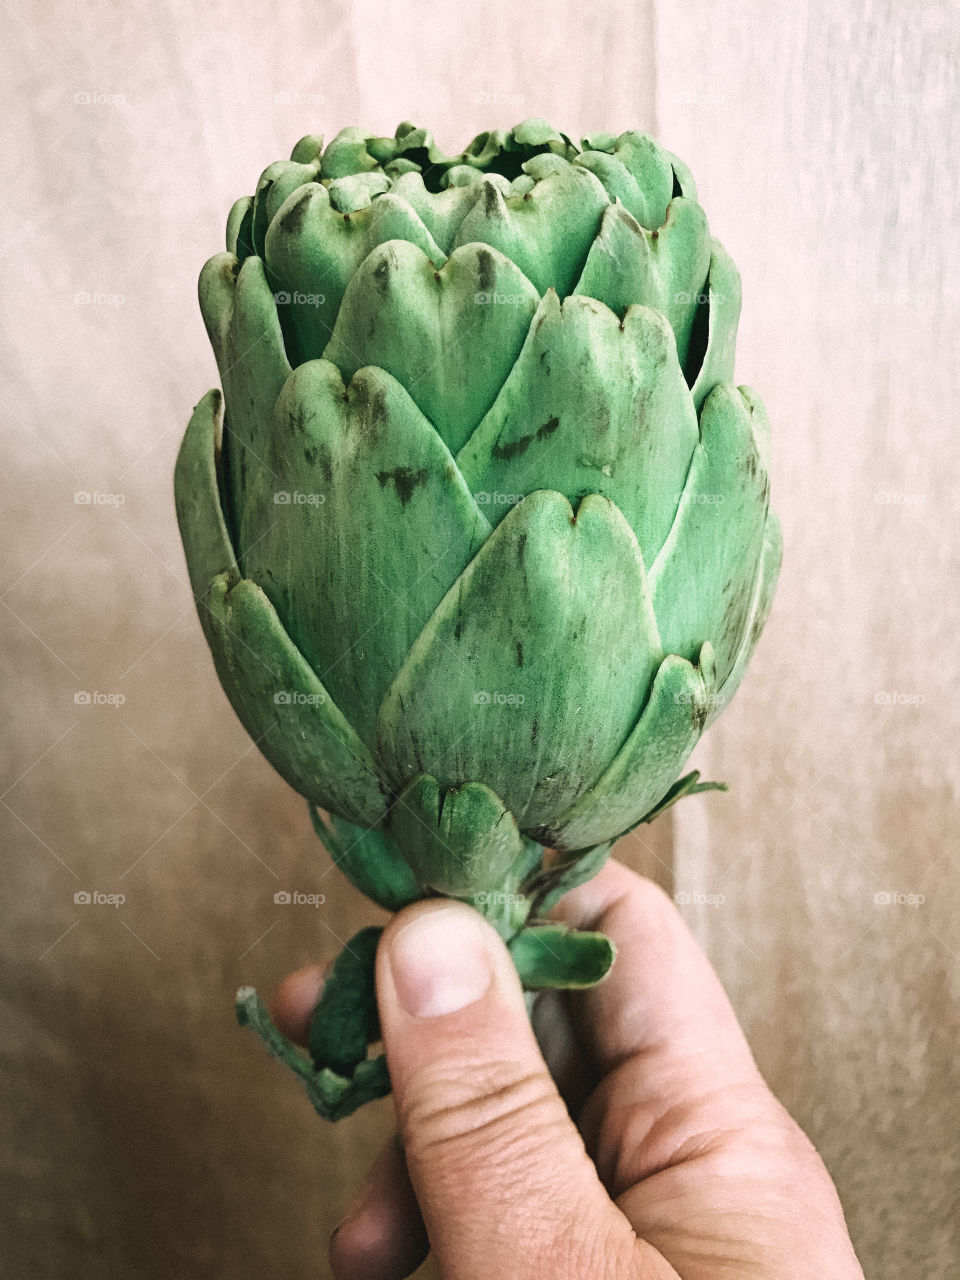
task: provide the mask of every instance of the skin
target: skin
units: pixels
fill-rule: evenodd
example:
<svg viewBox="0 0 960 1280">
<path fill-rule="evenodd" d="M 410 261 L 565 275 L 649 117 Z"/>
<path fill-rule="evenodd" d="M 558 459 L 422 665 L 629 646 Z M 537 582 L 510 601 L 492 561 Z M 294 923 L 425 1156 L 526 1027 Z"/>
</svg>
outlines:
<svg viewBox="0 0 960 1280">
<path fill-rule="evenodd" d="M 619 954 L 609 978 L 589 992 L 540 994 L 531 1028 L 516 972 L 498 935 L 472 909 L 452 903 L 421 902 L 398 913 L 385 931 L 377 956 L 378 1001 L 397 1117 L 397 1135 L 386 1144 L 330 1242 L 330 1260 L 335 1280 L 397 1280 L 412 1273 L 431 1248 L 444 1280 L 567 1280 L 582 1276 L 597 1280 L 863 1280 L 833 1183 L 815 1149 L 763 1081 L 718 978 L 666 894 L 620 864 L 611 861 L 594 880 L 568 894 L 551 914 L 574 927 L 602 930 L 615 940 Z M 323 965 L 292 973 L 274 996 L 272 1012 L 281 1029 L 302 1043 L 325 974 Z M 435 988 L 444 973 L 457 989 L 451 995 Z"/>
</svg>

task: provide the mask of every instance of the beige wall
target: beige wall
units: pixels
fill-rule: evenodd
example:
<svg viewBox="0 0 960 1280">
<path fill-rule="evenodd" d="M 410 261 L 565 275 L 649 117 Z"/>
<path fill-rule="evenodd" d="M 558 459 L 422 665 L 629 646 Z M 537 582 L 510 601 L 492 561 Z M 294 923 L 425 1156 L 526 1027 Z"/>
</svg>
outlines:
<svg viewBox="0 0 960 1280">
<path fill-rule="evenodd" d="M 218 248 L 228 205 L 303 133 L 357 122 L 387 132 L 403 117 L 430 124 L 451 149 L 483 127 L 541 113 L 569 131 L 646 126 L 692 165 L 713 227 L 741 266 L 746 300 L 737 374 L 764 394 L 775 426 L 774 494 L 788 545 L 776 611 L 743 693 L 700 749 L 696 763 L 733 783 L 732 794 L 690 800 L 624 852 L 684 894 L 724 901 L 685 908 L 729 985 L 769 1079 L 821 1147 L 838 1181 L 869 1276 L 947 1276 L 957 1254 L 960 932 L 957 925 L 957 326 L 957 22 L 945 0 L 908 10 L 894 2 L 767 4 L 464 4 L 188 5 L 183 0 L 78 6 L 12 0 L 0 13 L 5 124 L 0 144 L 3 441 L 4 869 L 0 1240 L 10 1275 L 95 1280 L 316 1275 L 333 1224 L 391 1118 L 388 1100 L 333 1128 L 316 1121 L 294 1086 L 233 1023 L 230 996 L 241 980 L 263 987 L 379 915 L 331 873 L 300 803 L 251 747 L 217 687 L 187 588 L 170 496 L 173 457 L 191 407 L 216 377 L 193 292 L 200 263 Z M 284 885 L 327 894 L 322 912 L 275 909 L 272 893 Z M 79 889 L 125 894 L 122 908 L 74 905 Z M 74 704 L 77 691 L 124 695 L 123 706 Z M 877 904 L 875 894 L 924 895 L 923 905 Z M 122 504 L 74 503 L 79 491 L 122 496 Z M 884 694 L 922 695 L 923 702 L 877 701 Z"/>
<path fill-rule="evenodd" d="M 738 702 L 703 746 L 708 770 L 737 783 L 732 798 L 677 811 L 676 885 L 726 896 L 723 906 L 700 911 L 699 931 L 736 1001 L 762 1066 L 783 1100 L 814 1135 L 837 1181 L 869 1276 L 953 1276 L 960 1257 L 960 1143 L 958 847 L 958 468 L 956 463 L 960 260 L 955 233 L 959 203 L 958 16 L 946 6 L 850 5 L 800 4 L 772 30 L 759 5 L 719 6 L 697 3 L 676 8 L 658 27 L 658 128 L 695 165 L 705 206 L 743 274 L 746 304 L 737 368 L 766 398 L 776 433 L 773 485 L 787 549 L 776 609 L 754 670 Z M 696 49 L 706 91 L 703 102 L 672 95 Z M 876 901 L 877 894 L 924 896 L 920 906 Z M 924 701 L 882 701 L 895 693 Z"/>
</svg>

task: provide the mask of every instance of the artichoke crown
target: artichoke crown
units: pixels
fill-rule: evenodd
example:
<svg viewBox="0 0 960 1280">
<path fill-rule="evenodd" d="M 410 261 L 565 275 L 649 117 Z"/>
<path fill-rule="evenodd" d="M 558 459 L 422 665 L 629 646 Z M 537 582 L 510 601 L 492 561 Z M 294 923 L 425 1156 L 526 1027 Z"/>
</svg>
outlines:
<svg viewBox="0 0 960 1280">
<path fill-rule="evenodd" d="M 780 562 L 779 527 L 769 507 L 767 416 L 757 395 L 731 382 L 741 288 L 735 266 L 709 230 L 687 167 L 639 131 L 571 139 L 539 119 L 480 135 L 459 155 L 444 156 L 429 132 L 404 122 L 389 139 L 346 128 L 328 144 L 310 135 L 261 176 L 254 196 L 236 201 L 227 221 L 227 249 L 203 266 L 198 293 L 223 384 L 197 404 L 177 464 L 177 506 L 193 590 L 221 681 L 237 713 L 265 756 L 310 803 L 335 815 L 335 829 L 319 828 L 345 871 L 369 894 L 391 908 L 433 890 L 470 897 L 498 885 L 544 885 L 543 846 L 558 850 L 567 878 L 674 794 L 683 765 L 705 726 L 735 692 L 768 613 Z"/>
</svg>

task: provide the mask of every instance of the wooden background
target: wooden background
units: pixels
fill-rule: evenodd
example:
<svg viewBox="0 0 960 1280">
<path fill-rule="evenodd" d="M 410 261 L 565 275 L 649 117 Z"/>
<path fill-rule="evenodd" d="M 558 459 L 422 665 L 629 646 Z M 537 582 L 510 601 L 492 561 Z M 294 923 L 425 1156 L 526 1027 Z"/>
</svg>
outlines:
<svg viewBox="0 0 960 1280">
<path fill-rule="evenodd" d="M 250 746 L 217 687 L 189 596 L 170 496 L 173 457 L 192 405 L 217 378 L 193 292 L 199 265 L 219 247 L 228 205 L 302 134 L 358 122 L 387 133 L 404 117 L 428 124 L 451 150 L 485 127 L 542 114 L 569 132 L 646 127 L 691 164 L 713 227 L 741 267 L 745 299 L 737 376 L 763 393 L 775 427 L 774 494 L 788 548 L 775 614 L 742 693 L 699 750 L 696 763 L 733 784 L 732 794 L 691 799 L 621 853 L 674 889 L 727 984 L 770 1082 L 819 1145 L 838 1183 L 867 1274 L 880 1280 L 960 1276 L 960 1130 L 957 758 L 958 409 L 958 17 L 948 2 L 906 7 L 891 0 L 713 3 L 460 3 L 186 4 L 186 0 L 88 5 L 10 0 L 0 10 L 5 126 L 0 143 L 3 451 L 3 849 L 0 1255 L 10 1276 L 121 1280 L 324 1275 L 326 1237 L 392 1120 L 388 1099 L 334 1128 L 316 1121 L 294 1085 L 232 1021 L 231 992 L 247 980 L 264 988 L 379 915 L 332 874 L 297 799 Z M 326 893 L 323 910 L 275 907 L 278 887 Z M 125 894 L 121 907 L 75 904 L 81 890 Z M 79 691 L 124 695 L 123 705 L 75 703 Z M 76 492 L 121 496 L 83 505 Z"/>
</svg>

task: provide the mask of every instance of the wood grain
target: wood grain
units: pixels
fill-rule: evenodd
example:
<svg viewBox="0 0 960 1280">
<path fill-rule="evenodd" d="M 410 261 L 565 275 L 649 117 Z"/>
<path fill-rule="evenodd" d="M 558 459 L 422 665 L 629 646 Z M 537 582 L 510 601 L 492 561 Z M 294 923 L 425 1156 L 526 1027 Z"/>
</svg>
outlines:
<svg viewBox="0 0 960 1280">
<path fill-rule="evenodd" d="M 762 1068 L 781 1097 L 815 1140 L 836 1179 L 868 1277 L 952 1276 L 960 1250 L 958 1067 L 960 936 L 958 924 L 957 695 L 958 471 L 955 463 L 960 251 L 953 233 L 958 205 L 957 20 L 951 5 L 929 4 L 910 10 L 894 3 L 802 4 L 776 12 L 761 3 L 657 5 L 658 132 L 693 167 L 712 226 L 742 270 L 745 300 L 736 374 L 765 397 L 774 431 L 773 499 L 784 525 L 785 563 L 774 613 L 743 690 L 700 749 L 703 768 L 735 784 L 733 793 L 677 810 L 676 888 L 724 901 L 686 909 L 735 1000 Z"/>
<path fill-rule="evenodd" d="M 788 544 L 782 589 L 753 671 L 696 762 L 735 785 L 732 795 L 698 797 L 625 843 L 622 856 L 694 901 L 684 908 L 725 978 L 772 1084 L 819 1143 L 839 1185 L 870 1276 L 948 1275 L 957 1253 L 958 824 L 956 819 L 958 502 L 956 464 L 957 201 L 956 20 L 945 3 L 906 12 L 891 1 L 847 5 L 673 4 L 376 4 L 190 5 L 181 0 L 77 6 L 12 1 L 0 11 L 3 205 L 3 534 L 4 865 L 2 1122 L 3 1254 L 9 1273 L 45 1280 L 313 1276 L 323 1271 L 327 1236 L 392 1122 L 388 1099 L 334 1128 L 316 1122 L 295 1086 L 233 1022 L 229 1000 L 240 981 L 268 990 L 288 970 L 327 953 L 377 913 L 331 873 L 299 802 L 252 748 L 221 695 L 193 611 L 169 494 L 174 455 L 191 407 L 217 378 L 193 292 L 200 264 L 220 247 L 225 210 L 302 134 L 359 122 L 387 132 L 403 117 L 429 124 L 451 149 L 483 128 L 541 114 L 567 130 L 654 128 L 694 168 L 712 225 L 742 269 L 745 298 L 738 376 L 765 395 L 776 430 L 774 492 Z M 305 916 L 273 904 L 277 887 L 326 893 L 324 909 Z M 122 909 L 75 905 L 77 890 L 125 893 Z M 122 706 L 75 704 L 77 691 L 123 693 Z M 875 903 L 876 893 L 924 895 L 923 906 Z M 78 491 L 122 496 L 122 502 L 77 504 Z"/>
</svg>

